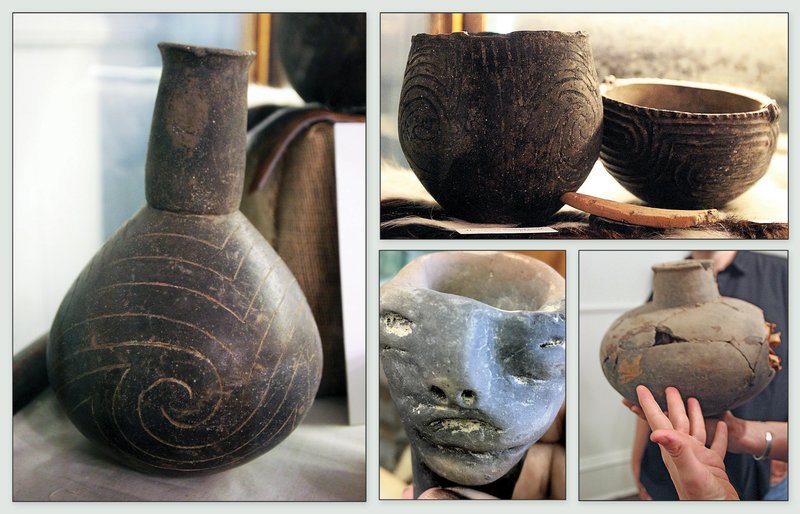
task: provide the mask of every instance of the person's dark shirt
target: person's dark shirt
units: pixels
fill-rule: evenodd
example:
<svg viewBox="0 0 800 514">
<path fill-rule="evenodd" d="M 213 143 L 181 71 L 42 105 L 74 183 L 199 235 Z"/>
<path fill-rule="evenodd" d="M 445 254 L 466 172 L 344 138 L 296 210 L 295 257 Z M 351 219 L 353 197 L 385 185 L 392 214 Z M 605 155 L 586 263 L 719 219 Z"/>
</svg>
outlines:
<svg viewBox="0 0 800 514">
<path fill-rule="evenodd" d="M 733 415 L 742 419 L 764 421 L 788 421 L 788 341 L 789 337 L 788 316 L 788 265 L 786 259 L 770 255 L 739 251 L 730 265 L 717 275 L 720 294 L 749 302 L 763 309 L 765 320 L 776 325 L 775 330 L 781 333 L 781 343 L 775 350 L 782 362 L 783 369 L 779 371 L 765 390 L 742 406 L 732 410 Z M 730 479 L 742 500 L 761 500 L 769 488 L 770 459 L 755 461 L 751 455 L 728 453 L 725 458 L 725 466 Z M 661 457 L 658 445 L 649 441 L 642 458 L 640 481 L 654 500 L 678 500 L 677 494 Z"/>
</svg>

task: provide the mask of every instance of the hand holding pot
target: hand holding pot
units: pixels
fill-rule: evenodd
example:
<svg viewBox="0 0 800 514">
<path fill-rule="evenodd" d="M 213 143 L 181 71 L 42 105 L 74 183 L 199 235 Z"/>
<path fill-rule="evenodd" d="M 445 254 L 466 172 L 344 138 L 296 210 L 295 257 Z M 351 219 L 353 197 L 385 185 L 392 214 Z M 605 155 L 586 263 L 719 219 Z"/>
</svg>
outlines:
<svg viewBox="0 0 800 514">
<path fill-rule="evenodd" d="M 714 438 L 717 425 L 722 420 L 727 427 L 727 452 L 739 454 L 745 454 L 760 455 L 764 453 L 765 432 L 769 430 L 772 438 L 771 452 L 769 456 L 776 459 L 785 461 L 788 457 L 788 423 L 776 421 L 763 422 L 743 419 L 735 416 L 728 410 L 718 416 L 705 418 L 706 444 L 710 445 Z M 624 398 L 621 402 L 642 420 L 647 421 L 645 414 L 641 407 Z M 638 472 L 633 475 L 638 478 Z"/>
<path fill-rule="evenodd" d="M 722 421 L 718 422 L 713 440 L 709 448 L 705 447 L 706 431 L 702 412 L 699 402 L 694 398 L 688 398 L 688 415 L 680 394 L 674 387 L 667 387 L 666 394 L 669 414 L 662 412 L 649 389 L 640 385 L 635 389 L 643 412 L 653 432 L 649 438 L 660 445 L 662 457 L 681 500 L 738 500 L 738 495 L 730 482 L 725 470 L 723 459 L 726 452 L 727 442 L 727 425 Z"/>
</svg>

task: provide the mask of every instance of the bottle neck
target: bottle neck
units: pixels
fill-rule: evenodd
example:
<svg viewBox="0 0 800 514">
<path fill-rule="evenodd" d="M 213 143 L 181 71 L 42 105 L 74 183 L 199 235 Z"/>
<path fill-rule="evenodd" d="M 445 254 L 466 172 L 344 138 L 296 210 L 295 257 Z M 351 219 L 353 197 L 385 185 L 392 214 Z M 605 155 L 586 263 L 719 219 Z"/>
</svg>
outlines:
<svg viewBox="0 0 800 514">
<path fill-rule="evenodd" d="M 162 55 L 163 65 L 155 106 L 146 161 L 146 198 L 151 207 L 175 212 L 197 214 L 224 214 L 236 211 L 240 204 L 244 180 L 245 158 L 248 69 L 255 53 L 163 43 L 158 45 Z"/>
<path fill-rule="evenodd" d="M 659 308 L 671 308 L 685 306 L 690 306 L 713 301 L 720 297 L 712 260 L 687 260 L 677 262 L 661 264 L 653 266 L 654 275 L 653 282 L 653 304 Z"/>
</svg>

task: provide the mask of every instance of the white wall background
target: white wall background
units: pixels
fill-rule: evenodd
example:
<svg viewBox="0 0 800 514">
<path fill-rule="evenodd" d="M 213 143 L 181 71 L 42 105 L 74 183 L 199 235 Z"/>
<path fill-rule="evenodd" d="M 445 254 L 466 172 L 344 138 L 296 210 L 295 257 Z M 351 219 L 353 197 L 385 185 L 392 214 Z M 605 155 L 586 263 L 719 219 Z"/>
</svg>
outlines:
<svg viewBox="0 0 800 514">
<path fill-rule="evenodd" d="M 49 324 L 68 287 L 101 243 L 99 145 L 98 84 L 86 71 L 96 61 L 98 45 L 104 37 L 104 29 L 97 18 L 87 20 L 82 31 L 51 16 L 15 18 L 13 153 L 14 235 L 14 349 L 18 350 L 49 329 Z M 62 41 L 72 40 L 72 44 L 53 44 L 59 32 Z"/>
<path fill-rule="evenodd" d="M 645 303 L 651 291 L 653 264 L 683 259 L 689 253 L 685 251 L 580 251 L 579 256 L 579 368 L 579 498 L 583 500 L 594 499 L 612 499 L 637 493 L 631 474 L 630 451 L 634 433 L 635 417 L 621 403 L 622 397 L 612 388 L 603 375 L 599 358 L 600 343 L 606 331 L 616 318 L 626 311 Z M 763 252 L 781 256 L 786 258 L 786 252 Z"/>
</svg>

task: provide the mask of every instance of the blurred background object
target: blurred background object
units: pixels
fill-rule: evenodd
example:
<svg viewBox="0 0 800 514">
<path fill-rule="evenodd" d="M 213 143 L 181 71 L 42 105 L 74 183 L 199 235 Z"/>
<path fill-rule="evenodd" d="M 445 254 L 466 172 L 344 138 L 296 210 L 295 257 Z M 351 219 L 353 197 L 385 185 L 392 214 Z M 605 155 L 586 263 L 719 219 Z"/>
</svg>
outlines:
<svg viewBox="0 0 800 514">
<path fill-rule="evenodd" d="M 335 110 L 345 111 L 364 112 L 366 107 L 366 13 L 297 13 L 297 14 L 274 14 L 275 37 L 280 60 L 290 83 L 306 102 L 317 102 Z"/>
</svg>

